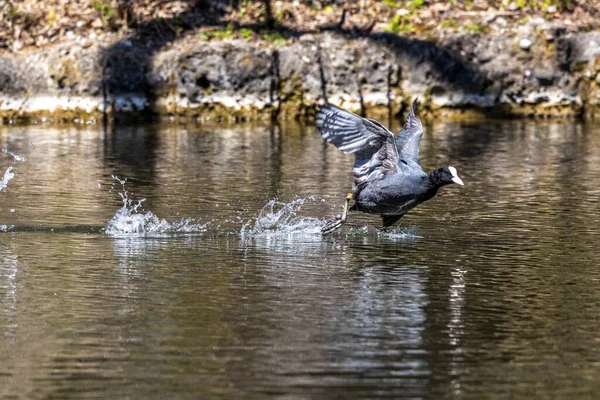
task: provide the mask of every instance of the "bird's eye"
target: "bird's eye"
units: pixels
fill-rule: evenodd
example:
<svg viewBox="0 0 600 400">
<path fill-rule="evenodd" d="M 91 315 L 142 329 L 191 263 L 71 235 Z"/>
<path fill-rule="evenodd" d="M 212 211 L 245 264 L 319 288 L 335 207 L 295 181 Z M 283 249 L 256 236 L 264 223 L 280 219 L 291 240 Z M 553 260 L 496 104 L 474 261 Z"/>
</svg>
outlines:
<svg viewBox="0 0 600 400">
<path fill-rule="evenodd" d="M 408 165 L 406 161 L 401 159 L 402 160 L 400 160 L 403 164 Z"/>
</svg>

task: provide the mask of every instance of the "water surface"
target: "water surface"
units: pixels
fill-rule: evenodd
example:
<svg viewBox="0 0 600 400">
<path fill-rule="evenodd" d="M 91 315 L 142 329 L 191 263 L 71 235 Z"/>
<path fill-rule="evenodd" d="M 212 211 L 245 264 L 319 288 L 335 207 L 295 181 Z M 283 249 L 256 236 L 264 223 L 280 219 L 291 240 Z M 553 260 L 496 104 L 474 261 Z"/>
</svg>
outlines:
<svg viewBox="0 0 600 400">
<path fill-rule="evenodd" d="M 466 185 L 446 187 L 432 200 L 411 211 L 389 234 L 380 233 L 378 217 L 354 214 L 339 232 L 324 238 L 317 233 L 324 220 L 338 212 L 351 185 L 352 158 L 323 143 L 312 126 L 118 126 L 105 132 L 99 127 L 0 127 L 0 144 L 26 161 L 0 153 L 0 174 L 11 165 L 14 175 L 0 194 L 0 223 L 10 231 L 0 234 L 0 397 L 7 398 L 396 398 L 593 398 L 600 388 L 600 253 L 597 246 L 600 241 L 600 127 L 564 122 L 491 121 L 483 123 L 439 123 L 427 127 L 421 148 L 421 160 L 428 171 L 443 164 L 455 166 Z"/>
</svg>

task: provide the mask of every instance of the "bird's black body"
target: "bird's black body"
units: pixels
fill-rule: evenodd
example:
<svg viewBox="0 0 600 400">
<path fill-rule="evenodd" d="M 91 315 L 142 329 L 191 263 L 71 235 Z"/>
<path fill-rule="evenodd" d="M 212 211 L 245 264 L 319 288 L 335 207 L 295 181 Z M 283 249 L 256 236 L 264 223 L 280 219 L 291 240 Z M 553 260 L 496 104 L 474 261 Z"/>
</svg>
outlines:
<svg viewBox="0 0 600 400">
<path fill-rule="evenodd" d="M 395 223 L 407 212 L 421 203 L 430 199 L 435 196 L 440 187 L 450 183 L 444 178 L 444 174 L 451 175 L 450 173 L 441 168 L 428 175 L 424 173 L 418 173 L 417 169 L 410 171 L 406 175 L 402 174 L 387 175 L 382 179 L 371 184 L 353 195 L 356 203 L 349 209 L 369 213 L 380 214 L 383 219 L 383 226 L 387 227 Z"/>
<path fill-rule="evenodd" d="M 440 187 L 452 183 L 463 184 L 453 167 L 444 167 L 427 174 L 422 170 L 418 156 L 419 146 L 423 131 L 421 122 L 415 113 L 418 104 L 415 100 L 410 111 L 405 125 L 396 138 L 389 130 L 376 121 L 362 117 L 330 105 L 322 107 L 317 116 L 317 126 L 323 138 L 344 152 L 355 154 L 353 191 L 351 197 L 356 203 L 349 209 L 364 212 L 382 215 L 384 227 L 390 226 L 399 220 L 406 212 L 434 196 Z M 324 232 L 329 232 L 338 228 L 346 220 L 344 215 L 344 220 L 332 229 L 324 228 Z"/>
</svg>

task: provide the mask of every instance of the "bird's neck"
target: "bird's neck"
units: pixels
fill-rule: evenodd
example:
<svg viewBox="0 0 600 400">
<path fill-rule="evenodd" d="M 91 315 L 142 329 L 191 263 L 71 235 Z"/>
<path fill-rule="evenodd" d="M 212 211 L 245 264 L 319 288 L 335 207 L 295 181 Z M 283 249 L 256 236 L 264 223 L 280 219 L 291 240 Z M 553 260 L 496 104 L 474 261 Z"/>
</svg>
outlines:
<svg viewBox="0 0 600 400">
<path fill-rule="evenodd" d="M 433 196 L 434 195 L 440 187 L 444 186 L 445 184 L 442 180 L 440 171 L 438 170 L 434 170 L 428 175 L 428 179 L 426 180 L 425 185 L 427 192 L 431 192 Z"/>
</svg>

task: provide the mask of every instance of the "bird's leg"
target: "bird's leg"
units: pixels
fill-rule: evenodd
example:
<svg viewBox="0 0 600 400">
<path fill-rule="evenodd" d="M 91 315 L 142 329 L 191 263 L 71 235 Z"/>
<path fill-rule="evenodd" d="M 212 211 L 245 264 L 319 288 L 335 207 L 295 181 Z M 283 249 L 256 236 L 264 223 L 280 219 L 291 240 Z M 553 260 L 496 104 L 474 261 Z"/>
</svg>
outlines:
<svg viewBox="0 0 600 400">
<path fill-rule="evenodd" d="M 336 230 L 340 228 L 347 220 L 348 208 L 350 200 L 354 197 L 350 192 L 346 197 L 345 203 L 343 207 L 343 212 L 339 214 L 334 218 L 326 221 L 325 225 L 321 228 L 321 233 L 325 235 L 331 233 Z"/>
</svg>

